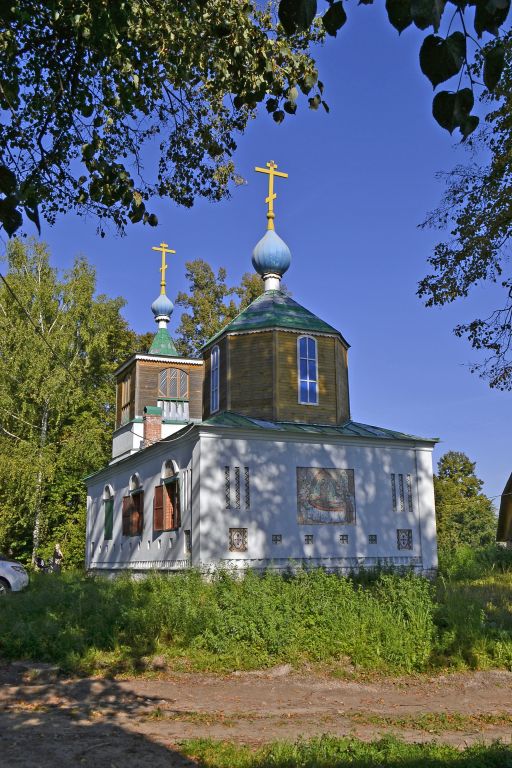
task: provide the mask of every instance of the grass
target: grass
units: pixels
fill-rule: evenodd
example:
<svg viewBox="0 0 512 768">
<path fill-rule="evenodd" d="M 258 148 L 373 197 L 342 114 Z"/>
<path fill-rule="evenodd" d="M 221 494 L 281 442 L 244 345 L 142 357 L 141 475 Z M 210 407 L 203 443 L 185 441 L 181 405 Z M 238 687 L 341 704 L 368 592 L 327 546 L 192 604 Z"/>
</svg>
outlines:
<svg viewBox="0 0 512 768">
<path fill-rule="evenodd" d="M 456 562 L 458 572 L 442 574 L 434 584 L 412 574 L 364 573 L 356 578 L 344 578 L 318 570 L 285 576 L 270 572 L 262 576 L 250 572 L 242 579 L 221 571 L 209 582 L 193 571 L 167 577 L 154 575 L 137 582 L 127 576 L 112 580 L 69 573 L 58 575 L 34 574 L 30 587 L 24 593 L 9 595 L 0 601 L 0 658 L 52 662 L 68 672 L 83 674 L 152 674 L 152 659 L 160 655 L 160 668 L 166 665 L 174 670 L 203 670 L 219 672 L 270 667 L 277 664 L 314 664 L 331 670 L 332 674 L 375 672 L 388 674 L 424 672 L 439 669 L 461 669 L 512 668 L 512 571 L 475 562 L 474 552 Z"/>
<path fill-rule="evenodd" d="M 395 728 L 407 730 L 415 730 L 434 734 L 438 734 L 446 732 L 480 730 L 490 726 L 512 726 L 512 716 L 507 713 L 482 713 L 468 715 L 456 712 L 452 713 L 425 713 L 400 717 L 382 716 L 360 712 L 347 712 L 346 714 L 356 725 L 372 725 L 378 727 Z"/>
<path fill-rule="evenodd" d="M 203 768 L 496 768 L 512 768 L 512 749 L 502 744 L 472 746 L 461 751 L 453 747 L 434 743 L 420 744 L 409 744 L 392 737 L 388 737 L 372 742 L 364 742 L 354 739 L 324 736 L 306 741 L 299 741 L 295 743 L 279 742 L 258 748 L 208 740 L 184 741 L 180 746 L 180 751 L 197 762 Z"/>
</svg>

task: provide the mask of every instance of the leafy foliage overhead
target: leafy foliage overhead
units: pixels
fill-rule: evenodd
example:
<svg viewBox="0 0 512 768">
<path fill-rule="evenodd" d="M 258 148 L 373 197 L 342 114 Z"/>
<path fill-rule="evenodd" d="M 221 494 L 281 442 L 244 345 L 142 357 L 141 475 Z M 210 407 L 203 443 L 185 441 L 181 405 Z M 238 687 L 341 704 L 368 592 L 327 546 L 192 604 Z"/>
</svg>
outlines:
<svg viewBox="0 0 512 768">
<path fill-rule="evenodd" d="M 510 272 L 510 245 L 512 234 L 512 213 L 511 200 L 512 176 L 512 33 L 507 33 L 498 47 L 484 48 L 477 66 L 483 62 L 484 77 L 492 83 L 497 83 L 492 61 L 498 57 L 503 65 L 503 74 L 493 93 L 486 96 L 491 109 L 486 119 L 486 126 L 470 144 L 471 162 L 467 165 L 458 165 L 447 177 L 447 189 L 441 204 L 427 219 L 423 225 L 443 229 L 450 226 L 449 238 L 437 244 L 429 262 L 433 271 L 420 282 L 418 292 L 428 306 L 441 306 L 467 296 L 478 284 L 497 283 L 504 294 L 501 303 L 488 316 L 457 325 L 455 329 L 456 336 L 466 336 L 475 350 L 483 356 L 470 367 L 488 381 L 490 386 L 499 389 L 512 389 L 512 278 Z M 453 114 L 461 106 L 452 102 L 439 106 L 448 127 L 452 128 L 455 121 Z M 467 109 L 472 93 L 466 88 Z M 474 157 L 490 158 L 478 164 Z M 455 98 L 462 98 L 463 90 Z"/>
<path fill-rule="evenodd" d="M 315 31 L 288 39 L 279 34 L 272 14 L 255 2 L 226 0 L 119 0 L 54 0 L 45 4 L 31 0 L 0 3 L 0 223 L 10 237 L 22 226 L 23 213 L 39 227 L 41 214 L 52 223 L 58 214 L 70 209 L 111 221 L 121 230 L 128 221 L 157 225 L 157 217 L 146 207 L 150 197 L 159 196 L 189 207 L 197 196 L 217 200 L 226 195 L 230 181 L 237 180 L 231 156 L 236 148 L 236 135 L 242 132 L 257 106 L 267 95 L 288 105 L 288 113 L 298 96 L 297 85 L 307 94 L 317 82 L 317 71 L 306 47 L 321 35 Z M 157 168 L 147 166 L 145 148 L 152 142 L 160 149 Z"/>
<path fill-rule="evenodd" d="M 277 124 L 296 112 L 300 93 L 306 95 L 310 109 L 328 108 L 311 52 L 311 43 L 338 34 L 348 20 L 344 0 L 311 0 L 279 0 L 278 19 L 270 2 L 265 8 L 256 0 L 123 0 L 53 0 L 47 3 L 20 0 L 0 3 L 0 225 L 10 237 L 20 229 L 25 215 L 39 230 L 41 216 L 53 223 L 58 214 L 70 210 L 98 217 L 101 231 L 108 220 L 122 231 L 128 221 L 156 225 L 158 220 L 149 208 L 150 197 L 161 197 L 189 207 L 199 195 L 216 201 L 226 195 L 237 178 L 232 159 L 237 139 L 262 101 Z M 400 32 L 413 24 L 423 30 L 432 29 L 421 48 L 420 65 L 435 87 L 459 74 L 459 81 L 453 91 L 442 90 L 434 99 L 433 116 L 449 132 L 458 128 L 466 138 L 479 123 L 466 92 L 476 87 L 467 45 L 471 37 L 469 17 L 478 37 L 497 34 L 508 15 L 510 0 L 472 0 L 445 5 L 445 0 L 385 0 L 389 21 Z M 503 66 L 503 54 L 499 39 L 487 48 L 482 61 L 484 86 L 491 91 L 498 85 Z M 158 146 L 157 167 L 148 165 L 147 146 Z M 374 0 L 360 0 L 369 6 Z"/>
<path fill-rule="evenodd" d="M 467 50 L 467 42 L 473 40 L 469 22 L 472 17 L 474 31 L 479 39 L 485 33 L 497 35 L 507 18 L 510 7 L 510 0 L 465 0 L 447 5 L 446 0 L 386 0 L 386 8 L 389 21 L 400 33 L 413 24 L 421 30 L 432 29 L 435 34 L 430 34 L 425 38 L 420 51 L 420 67 L 435 87 L 457 75 L 461 75 L 455 91 L 441 91 L 435 98 L 433 104 L 433 116 L 440 125 L 451 132 L 458 127 L 464 139 L 474 131 L 478 124 L 478 117 L 470 114 L 473 104 L 466 92 L 472 91 L 476 82 Z M 279 18 L 287 34 L 292 36 L 309 28 L 319 10 L 317 0 L 279 0 Z M 484 85 L 490 92 L 498 85 L 503 68 L 503 55 L 501 43 L 498 39 L 487 49 L 482 61 Z M 324 11 L 320 18 L 325 32 L 335 37 L 347 20 L 344 4 L 338 0 L 327 0 L 323 4 Z M 444 23 L 446 27 L 446 37 L 436 35 Z M 463 76 L 467 79 L 469 88 L 460 89 Z M 360 4 L 371 5 L 374 0 L 360 0 Z M 458 23 L 460 29 L 452 32 L 453 26 Z"/>
</svg>

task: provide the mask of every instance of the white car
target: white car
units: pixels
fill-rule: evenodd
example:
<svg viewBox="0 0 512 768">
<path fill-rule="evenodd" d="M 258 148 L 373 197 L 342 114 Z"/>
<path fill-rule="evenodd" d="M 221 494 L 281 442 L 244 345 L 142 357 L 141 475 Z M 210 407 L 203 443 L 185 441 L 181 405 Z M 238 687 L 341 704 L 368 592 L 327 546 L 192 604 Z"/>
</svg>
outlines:
<svg viewBox="0 0 512 768">
<path fill-rule="evenodd" d="M 10 591 L 20 591 L 29 584 L 29 576 L 24 566 L 10 559 L 6 556 L 0 554 L 0 597 Z"/>
</svg>

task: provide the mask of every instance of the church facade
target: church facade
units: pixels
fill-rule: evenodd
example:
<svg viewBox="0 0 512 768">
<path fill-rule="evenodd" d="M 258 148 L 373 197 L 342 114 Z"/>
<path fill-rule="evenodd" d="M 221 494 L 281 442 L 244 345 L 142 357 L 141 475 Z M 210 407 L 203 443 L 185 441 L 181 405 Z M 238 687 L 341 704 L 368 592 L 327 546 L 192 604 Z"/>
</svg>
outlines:
<svg viewBox="0 0 512 768">
<path fill-rule="evenodd" d="M 117 406 L 112 459 L 108 466 L 86 479 L 88 492 L 86 562 L 89 571 L 114 572 L 226 567 L 287 569 L 305 565 L 343 572 L 379 564 L 430 572 L 437 567 L 436 534 L 431 454 L 436 441 L 352 421 L 350 414 L 348 375 L 348 345 L 342 334 L 280 290 L 280 281 L 291 261 L 290 250 L 274 231 L 274 176 L 282 175 L 271 162 L 264 171 L 269 175 L 268 230 L 253 251 L 253 266 L 263 279 L 264 292 L 204 346 L 198 358 L 180 358 L 167 329 L 173 307 L 165 292 L 165 244 L 161 244 L 162 260 L 161 294 L 151 307 L 159 327 L 149 353 L 134 355 L 117 370 Z"/>
</svg>

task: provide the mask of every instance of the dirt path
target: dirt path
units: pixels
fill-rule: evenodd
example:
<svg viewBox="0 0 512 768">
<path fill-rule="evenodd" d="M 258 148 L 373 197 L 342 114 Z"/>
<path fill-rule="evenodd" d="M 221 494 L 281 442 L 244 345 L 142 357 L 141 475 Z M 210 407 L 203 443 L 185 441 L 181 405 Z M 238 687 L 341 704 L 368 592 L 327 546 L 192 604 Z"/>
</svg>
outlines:
<svg viewBox="0 0 512 768">
<path fill-rule="evenodd" d="M 38 765 L 42 768 L 73 765 L 122 768 L 129 758 L 130 768 L 154 768 L 193 765 L 179 753 L 179 742 L 184 739 L 206 737 L 256 744 L 279 739 L 293 739 L 326 733 L 372 739 L 391 732 L 409 741 L 439 740 L 462 747 L 477 740 L 512 742 L 512 673 L 503 671 L 481 672 L 417 678 L 405 677 L 367 682 L 344 681 L 280 667 L 267 672 L 235 674 L 224 677 L 194 674 L 175 675 L 156 680 L 61 679 L 48 669 L 16 665 L 0 667 L 0 754 L 10 768 Z"/>
</svg>

